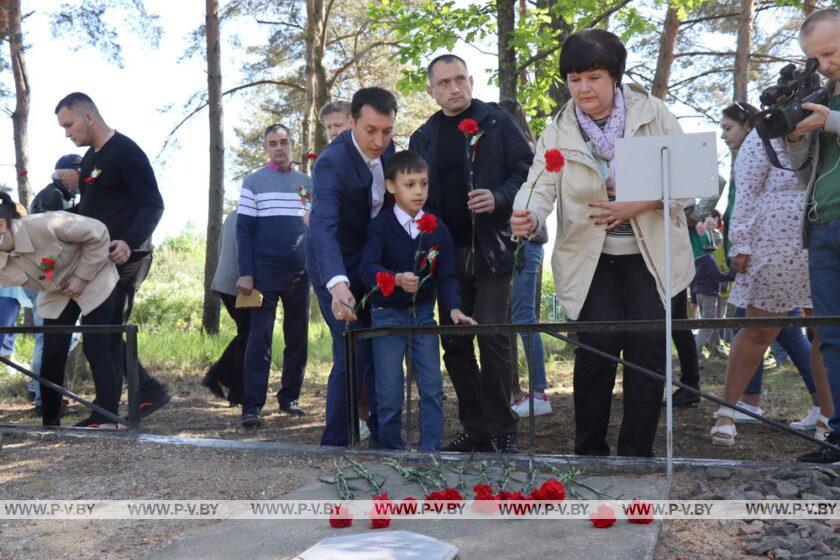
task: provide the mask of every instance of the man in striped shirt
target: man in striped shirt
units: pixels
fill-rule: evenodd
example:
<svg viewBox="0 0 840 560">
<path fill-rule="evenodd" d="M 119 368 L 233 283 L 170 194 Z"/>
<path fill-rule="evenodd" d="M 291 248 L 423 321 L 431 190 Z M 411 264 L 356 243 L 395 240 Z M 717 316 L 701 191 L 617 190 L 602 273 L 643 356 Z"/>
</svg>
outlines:
<svg viewBox="0 0 840 560">
<path fill-rule="evenodd" d="M 293 142 L 289 129 L 282 125 L 271 125 L 264 131 L 264 149 L 270 161 L 264 167 L 246 177 L 242 187 L 237 214 L 237 245 L 239 272 L 238 291 L 249 295 L 254 288 L 263 294 L 262 306 L 250 310 L 250 333 L 245 353 L 244 370 L 245 390 L 241 422 L 244 427 L 254 427 L 260 424 L 260 413 L 265 403 L 268 386 L 273 330 L 278 299 L 282 302 L 284 341 L 281 388 L 277 395 L 280 411 L 295 415 L 306 414 L 297 402 L 302 384 L 307 358 L 309 280 L 305 270 L 305 250 L 306 226 L 303 219 L 308 201 L 300 192 L 312 192 L 312 183 L 308 176 L 292 168 L 291 161 Z"/>
</svg>

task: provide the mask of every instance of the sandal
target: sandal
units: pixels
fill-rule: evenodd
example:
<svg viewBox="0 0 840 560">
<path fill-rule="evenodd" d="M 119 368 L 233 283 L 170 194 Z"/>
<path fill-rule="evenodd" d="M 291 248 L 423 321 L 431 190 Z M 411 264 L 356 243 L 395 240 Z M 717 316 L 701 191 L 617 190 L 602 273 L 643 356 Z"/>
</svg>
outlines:
<svg viewBox="0 0 840 560">
<path fill-rule="evenodd" d="M 829 418 L 821 414 L 815 424 L 815 430 L 814 437 L 822 441 L 826 441 L 828 436 L 832 431 L 829 425 Z"/>
<path fill-rule="evenodd" d="M 732 416 L 733 410 L 725 407 L 722 407 L 715 412 L 715 417 L 718 418 L 725 417 L 733 420 L 732 424 L 716 425 L 711 428 L 710 433 L 713 444 L 717 445 L 732 446 L 735 442 L 735 438 L 737 434 L 737 430 Z M 728 437 L 715 437 L 719 434 L 723 435 Z"/>
</svg>

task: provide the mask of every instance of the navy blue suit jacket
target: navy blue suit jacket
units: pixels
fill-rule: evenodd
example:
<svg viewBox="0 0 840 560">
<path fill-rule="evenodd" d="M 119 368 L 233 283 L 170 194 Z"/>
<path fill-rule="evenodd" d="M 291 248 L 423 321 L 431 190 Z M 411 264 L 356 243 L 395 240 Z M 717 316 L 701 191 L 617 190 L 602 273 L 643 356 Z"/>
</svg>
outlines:
<svg viewBox="0 0 840 560">
<path fill-rule="evenodd" d="M 354 145 L 350 130 L 342 133 L 321 152 L 313 169 L 313 201 L 309 225 L 307 248 L 307 269 L 313 285 L 322 287 L 335 276 L 342 275 L 349 277 L 352 292 L 358 297 L 364 290 L 359 269 L 363 250 L 367 240 L 367 229 L 370 222 L 372 173 Z M 392 141 L 382 156 L 383 170 L 388 158 L 396 152 Z"/>
</svg>

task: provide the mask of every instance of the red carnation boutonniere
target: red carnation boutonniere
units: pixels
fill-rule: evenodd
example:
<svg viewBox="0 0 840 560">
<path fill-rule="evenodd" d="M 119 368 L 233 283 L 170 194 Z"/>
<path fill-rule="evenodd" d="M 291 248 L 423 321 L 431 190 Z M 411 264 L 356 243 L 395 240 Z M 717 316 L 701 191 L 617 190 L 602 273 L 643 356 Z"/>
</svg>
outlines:
<svg viewBox="0 0 840 560">
<path fill-rule="evenodd" d="M 54 277 L 54 267 L 56 263 L 54 255 L 47 257 L 43 257 L 38 267 L 44 274 L 44 277 L 49 281 L 53 281 Z"/>
<path fill-rule="evenodd" d="M 89 177 L 85 178 L 83 181 L 84 183 L 91 184 L 95 182 L 98 177 L 101 173 L 101 169 L 97 168 L 99 167 L 94 167 Z"/>
<path fill-rule="evenodd" d="M 298 193 L 303 207 L 306 212 L 311 211 L 312 199 L 312 195 L 304 186 L 300 186 Z"/>
<path fill-rule="evenodd" d="M 318 154 L 314 152 L 310 152 L 305 155 L 307 160 L 313 160 L 317 159 L 318 155 Z"/>
</svg>

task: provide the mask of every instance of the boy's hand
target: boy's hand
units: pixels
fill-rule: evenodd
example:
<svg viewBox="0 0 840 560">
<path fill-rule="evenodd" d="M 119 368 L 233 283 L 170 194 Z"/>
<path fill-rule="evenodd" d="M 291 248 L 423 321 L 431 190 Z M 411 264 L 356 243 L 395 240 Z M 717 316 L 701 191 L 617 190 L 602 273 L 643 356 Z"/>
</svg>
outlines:
<svg viewBox="0 0 840 560">
<path fill-rule="evenodd" d="M 419 277 L 411 272 L 397 273 L 395 279 L 396 284 L 406 293 L 416 293 L 419 286 Z"/>
<path fill-rule="evenodd" d="M 464 314 L 460 309 L 454 309 L 450 312 L 450 316 L 454 324 L 473 325 L 477 325 L 476 321 L 470 317 Z"/>
</svg>

